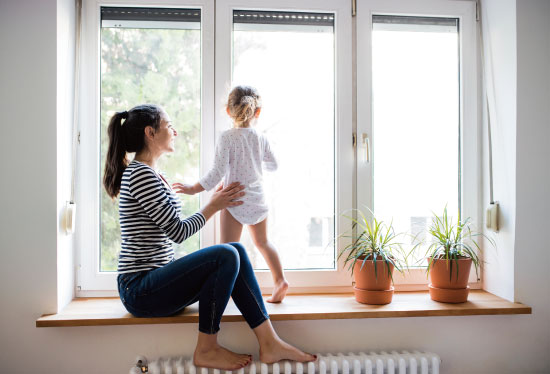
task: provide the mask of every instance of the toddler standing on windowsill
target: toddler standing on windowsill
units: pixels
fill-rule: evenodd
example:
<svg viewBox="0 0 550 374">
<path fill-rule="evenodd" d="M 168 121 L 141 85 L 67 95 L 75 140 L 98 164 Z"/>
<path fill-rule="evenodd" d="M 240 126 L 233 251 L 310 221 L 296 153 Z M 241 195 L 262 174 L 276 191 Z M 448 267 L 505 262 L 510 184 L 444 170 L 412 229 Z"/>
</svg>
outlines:
<svg viewBox="0 0 550 374">
<path fill-rule="evenodd" d="M 244 185 L 246 193 L 242 199 L 243 205 L 229 207 L 221 212 L 221 243 L 238 242 L 241 236 L 243 225 L 247 225 L 254 243 L 265 259 L 271 271 L 274 282 L 274 291 L 268 302 L 277 303 L 282 301 L 286 294 L 288 286 L 277 251 L 267 238 L 267 222 L 268 208 L 265 201 L 262 183 L 262 167 L 269 171 L 275 171 L 277 167 L 277 162 L 267 139 L 253 128 L 261 111 L 261 99 L 256 89 L 248 86 L 237 86 L 230 92 L 226 109 L 233 122 L 233 128 L 222 133 L 217 145 L 213 168 L 197 183 L 193 185 L 174 183 L 176 191 L 191 195 L 214 188 L 223 177 L 223 185 L 226 186 L 234 182 L 239 182 Z"/>
</svg>

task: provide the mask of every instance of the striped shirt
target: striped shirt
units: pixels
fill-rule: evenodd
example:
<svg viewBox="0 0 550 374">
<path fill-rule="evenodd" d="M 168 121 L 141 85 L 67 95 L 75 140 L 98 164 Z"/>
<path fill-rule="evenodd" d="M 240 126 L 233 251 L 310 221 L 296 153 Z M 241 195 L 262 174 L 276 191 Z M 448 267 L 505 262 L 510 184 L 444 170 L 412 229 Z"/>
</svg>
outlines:
<svg viewBox="0 0 550 374">
<path fill-rule="evenodd" d="M 181 207 L 179 199 L 172 190 L 151 167 L 134 159 L 125 170 L 122 177 L 119 204 L 119 215 L 121 230 L 122 247 L 119 256 L 118 273 L 129 273 L 162 267 L 172 261 L 174 257 L 172 242 L 181 243 L 202 228 L 206 221 L 200 211 L 185 219 L 180 218 Z"/>
</svg>

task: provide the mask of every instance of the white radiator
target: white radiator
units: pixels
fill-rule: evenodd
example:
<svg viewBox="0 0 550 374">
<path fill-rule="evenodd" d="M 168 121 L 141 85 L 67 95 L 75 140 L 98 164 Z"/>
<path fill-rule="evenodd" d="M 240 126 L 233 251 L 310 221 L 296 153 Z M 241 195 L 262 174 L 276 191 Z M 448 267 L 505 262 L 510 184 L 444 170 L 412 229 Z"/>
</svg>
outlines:
<svg viewBox="0 0 550 374">
<path fill-rule="evenodd" d="M 233 371 L 228 371 L 195 367 L 190 360 L 182 357 L 170 358 L 163 358 L 150 362 L 142 357 L 138 358 L 138 364 L 130 370 L 130 374 L 139 374 L 143 373 L 156 374 L 439 374 L 439 366 L 441 361 L 438 355 L 426 352 L 410 351 L 398 351 L 385 352 L 353 353 L 346 354 L 340 353 L 336 355 L 318 355 L 318 361 L 309 363 L 300 363 L 284 361 L 270 365 L 257 362 L 253 362 L 244 368 Z"/>
</svg>

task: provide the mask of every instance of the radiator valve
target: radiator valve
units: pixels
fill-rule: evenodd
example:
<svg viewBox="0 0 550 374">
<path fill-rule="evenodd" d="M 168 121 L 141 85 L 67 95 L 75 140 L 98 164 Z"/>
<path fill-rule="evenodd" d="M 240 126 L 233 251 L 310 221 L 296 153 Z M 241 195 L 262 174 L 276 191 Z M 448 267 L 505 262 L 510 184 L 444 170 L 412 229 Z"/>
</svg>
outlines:
<svg viewBox="0 0 550 374">
<path fill-rule="evenodd" d="M 142 356 L 138 356 L 137 359 L 136 367 L 139 369 L 138 373 L 148 373 L 148 362 L 146 358 Z"/>
</svg>

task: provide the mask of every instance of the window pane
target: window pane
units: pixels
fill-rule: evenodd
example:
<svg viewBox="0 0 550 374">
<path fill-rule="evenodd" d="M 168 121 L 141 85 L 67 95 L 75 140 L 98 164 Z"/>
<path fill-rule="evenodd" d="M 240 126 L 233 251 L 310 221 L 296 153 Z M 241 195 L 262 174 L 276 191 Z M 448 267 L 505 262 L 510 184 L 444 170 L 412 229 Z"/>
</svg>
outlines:
<svg viewBox="0 0 550 374">
<path fill-rule="evenodd" d="M 161 105 L 170 115 L 178 134 L 175 143 L 176 151 L 163 159 L 160 168 L 172 182 L 184 177 L 199 180 L 199 170 L 201 119 L 201 104 L 200 99 L 201 83 L 200 22 L 191 22 L 179 23 L 180 27 L 167 29 L 152 28 L 155 21 L 143 21 L 147 28 L 136 25 L 136 21 L 131 21 L 129 27 L 108 27 L 105 22 L 101 30 L 101 177 L 108 143 L 107 127 L 109 119 L 114 112 L 124 110 L 143 103 L 155 103 Z M 120 229 L 118 219 L 118 200 L 112 201 L 101 187 L 101 215 L 100 219 L 101 231 L 100 271 L 116 271 L 120 241 Z M 199 209 L 199 196 L 179 195 L 182 202 L 182 216 L 188 216 Z M 175 247 L 177 257 L 200 248 L 199 235 L 195 235 Z M 164 21 L 163 27 L 170 24 Z"/>
<path fill-rule="evenodd" d="M 300 13 L 256 12 L 257 18 L 275 18 L 282 21 L 258 23 L 238 23 L 238 11 L 234 14 L 233 49 L 233 85 L 251 85 L 258 89 L 263 101 L 262 111 L 258 123 L 258 129 L 267 136 L 276 154 L 280 168 L 274 173 L 264 172 L 264 185 L 269 208 L 268 225 L 268 237 L 278 251 L 285 269 L 333 269 L 335 264 L 334 246 L 331 239 L 334 231 L 335 156 L 334 152 L 335 128 L 334 81 L 334 31 L 332 14 L 316 14 L 313 22 L 313 15 Z M 244 229 L 242 239 L 248 250 L 255 269 L 267 269 L 265 261 Z"/>
<path fill-rule="evenodd" d="M 440 215 L 446 205 L 451 216 L 456 220 L 460 204 L 460 170 L 459 139 L 460 127 L 458 19 L 375 16 L 373 20 L 373 130 L 374 208 L 377 216 L 389 223 L 392 219 L 396 231 L 416 235 L 422 232 L 431 224 L 432 211 Z M 413 239 L 407 238 L 408 249 L 412 247 Z M 417 254 L 425 254 L 424 248 L 419 248 Z"/>
</svg>

